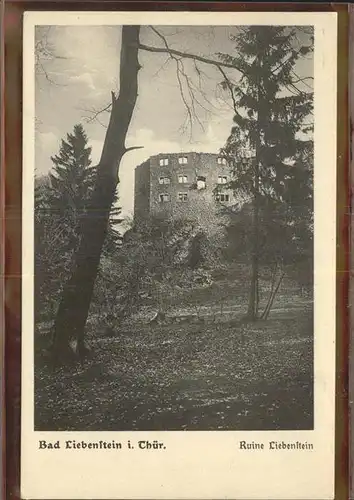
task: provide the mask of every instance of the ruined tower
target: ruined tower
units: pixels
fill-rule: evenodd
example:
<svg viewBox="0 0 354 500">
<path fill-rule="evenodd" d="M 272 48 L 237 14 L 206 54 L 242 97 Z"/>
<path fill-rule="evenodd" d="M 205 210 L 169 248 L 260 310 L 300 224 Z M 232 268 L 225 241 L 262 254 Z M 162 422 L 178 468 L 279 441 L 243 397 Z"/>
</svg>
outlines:
<svg viewBox="0 0 354 500">
<path fill-rule="evenodd" d="M 230 179 L 230 171 L 226 163 L 225 159 L 216 154 L 191 152 L 187 153 L 175 153 L 159 154 L 151 157 L 135 169 L 134 216 L 137 221 L 152 215 L 159 216 L 186 217 L 208 221 L 208 217 L 214 217 L 221 205 L 231 205 L 233 201 L 233 194 L 227 185 Z"/>
</svg>

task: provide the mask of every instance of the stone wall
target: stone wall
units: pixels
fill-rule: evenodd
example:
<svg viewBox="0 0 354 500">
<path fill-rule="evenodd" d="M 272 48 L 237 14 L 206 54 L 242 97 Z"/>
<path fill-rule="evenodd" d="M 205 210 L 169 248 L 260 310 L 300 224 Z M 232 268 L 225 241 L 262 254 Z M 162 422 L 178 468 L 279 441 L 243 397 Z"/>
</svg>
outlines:
<svg viewBox="0 0 354 500">
<path fill-rule="evenodd" d="M 139 219 L 146 217 L 150 211 L 150 161 L 148 160 L 135 168 L 135 173 L 134 198 L 134 218 Z"/>
<path fill-rule="evenodd" d="M 135 169 L 135 217 L 139 218 L 144 214 L 148 215 L 182 217 L 197 220 L 203 225 L 214 222 L 222 205 L 230 205 L 234 202 L 232 192 L 218 183 L 218 177 L 223 178 L 224 182 L 230 179 L 228 166 L 221 163 L 217 154 L 193 153 L 169 154 L 160 154 L 152 157 L 146 162 Z M 221 193 L 228 195 L 228 199 L 216 201 L 215 190 L 217 186 Z"/>
</svg>

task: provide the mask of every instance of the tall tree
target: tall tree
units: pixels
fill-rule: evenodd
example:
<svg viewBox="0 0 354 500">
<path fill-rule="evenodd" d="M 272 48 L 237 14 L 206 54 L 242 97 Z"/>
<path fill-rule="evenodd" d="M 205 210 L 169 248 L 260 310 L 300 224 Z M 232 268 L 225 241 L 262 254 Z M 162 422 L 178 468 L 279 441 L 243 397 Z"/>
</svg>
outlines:
<svg viewBox="0 0 354 500">
<path fill-rule="evenodd" d="M 233 171 L 233 179 L 229 186 L 237 193 L 252 203 L 251 246 L 251 270 L 248 315 L 250 320 L 258 319 L 259 297 L 259 276 L 260 256 L 265 250 L 265 242 L 261 242 L 261 234 L 260 225 L 268 224 L 267 242 L 272 242 L 274 259 L 278 264 L 285 253 L 277 250 L 286 248 L 286 236 L 294 226 L 296 214 L 308 211 L 312 202 L 311 195 L 312 154 L 313 144 L 310 135 L 311 127 L 308 123 L 313 109 L 313 94 L 311 89 L 299 89 L 296 84 L 300 81 L 305 82 L 307 78 L 300 78 L 296 72 L 297 61 L 308 54 L 313 46 L 311 35 L 305 43 L 298 40 L 299 31 L 295 28 L 270 26 L 250 26 L 233 37 L 238 55 L 220 54 L 221 60 L 242 70 L 242 76 L 237 84 L 233 84 L 224 73 L 223 87 L 229 90 L 232 96 L 235 110 L 234 125 L 223 151 Z M 275 242 L 278 248 L 273 247 Z"/>
<path fill-rule="evenodd" d="M 76 249 L 80 235 L 80 225 L 87 208 L 88 201 L 92 193 L 95 176 L 95 170 L 91 165 L 91 147 L 88 146 L 88 139 L 81 124 L 74 126 L 73 132 L 67 134 L 66 140 L 62 140 L 58 154 L 51 157 L 53 164 L 53 171 L 49 175 L 50 181 L 49 202 L 52 210 L 55 215 L 64 221 L 67 233 L 67 243 L 70 249 Z"/>
<path fill-rule="evenodd" d="M 74 125 L 73 133 L 67 134 L 66 140 L 62 140 L 59 153 L 51 158 L 54 165 L 53 171 L 50 175 L 50 188 L 49 201 L 51 205 L 51 209 L 61 216 L 65 218 L 68 223 L 68 229 L 72 234 L 72 243 L 76 244 L 80 236 L 80 226 L 83 218 L 87 211 L 89 201 L 92 195 L 97 173 L 97 168 L 92 166 L 91 155 L 92 148 L 88 146 L 88 139 L 82 124 Z M 108 234 L 106 245 L 106 250 L 113 247 L 117 244 L 120 239 L 120 235 L 116 227 L 123 221 L 120 217 L 121 209 L 117 206 L 118 200 L 118 193 L 116 189 L 114 196 L 112 207 L 110 212 Z"/>
<path fill-rule="evenodd" d="M 58 153 L 52 157 L 53 168 L 50 174 L 37 180 L 35 193 L 36 255 L 36 296 L 40 303 L 37 309 L 41 312 L 52 316 L 58 297 L 73 269 L 73 258 L 79 246 L 83 221 L 88 209 L 88 203 L 93 191 L 96 175 L 96 169 L 91 166 L 91 149 L 88 145 L 88 138 L 81 124 L 74 126 L 73 132 L 67 134 L 66 139 L 62 140 Z M 119 217 L 120 209 L 117 205 L 117 193 L 115 193 L 113 207 L 110 213 L 108 232 L 104 249 L 105 253 L 109 254 L 116 248 L 120 235 L 116 226 L 122 221 Z"/>
<path fill-rule="evenodd" d="M 111 209 L 114 199 L 118 182 L 119 165 L 123 156 L 128 150 L 125 145 L 126 136 L 137 98 L 137 77 L 140 66 L 138 60 L 139 26 L 123 26 L 122 31 L 120 78 L 120 90 L 118 98 L 112 91 L 112 109 L 101 156 L 97 169 L 95 185 L 82 226 L 80 243 L 76 255 L 74 271 L 64 290 L 56 318 L 53 331 L 53 355 L 57 361 L 62 362 L 73 355 L 68 342 L 73 335 L 78 341 L 78 353 L 82 356 L 86 354 L 87 348 L 84 343 L 84 331 L 99 265 L 101 254 L 106 236 Z"/>
</svg>

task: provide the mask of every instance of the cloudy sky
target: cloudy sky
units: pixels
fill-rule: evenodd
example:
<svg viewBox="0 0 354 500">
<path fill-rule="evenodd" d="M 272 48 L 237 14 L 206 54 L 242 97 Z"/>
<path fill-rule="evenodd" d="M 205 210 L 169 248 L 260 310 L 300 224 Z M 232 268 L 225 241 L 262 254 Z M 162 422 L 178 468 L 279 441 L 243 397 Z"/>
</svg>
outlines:
<svg viewBox="0 0 354 500">
<path fill-rule="evenodd" d="M 117 90 L 121 28 L 117 26 L 40 26 L 36 32 L 36 41 L 45 44 L 56 57 L 45 57 L 36 68 L 36 175 L 46 174 L 52 168 L 50 156 L 58 152 L 60 142 L 76 123 L 82 123 L 86 130 L 92 150 L 93 163 L 98 161 L 101 152 L 108 116 L 107 112 L 100 114 L 97 120 L 89 122 L 93 110 L 103 109 L 109 102 L 111 89 Z M 183 69 L 189 78 L 196 98 L 195 113 L 198 118 L 194 120 L 192 129 L 186 121 L 186 111 L 176 73 L 176 62 L 168 59 L 167 55 L 140 51 L 139 58 L 142 69 L 139 73 L 139 93 L 137 103 L 127 138 L 127 145 L 144 146 L 139 150 L 135 150 L 126 154 L 120 167 L 120 203 L 125 215 L 132 214 L 134 167 L 152 155 L 165 152 L 199 151 L 216 152 L 223 146 L 231 128 L 233 112 L 227 94 L 217 86 L 222 77 L 216 68 L 201 63 L 196 67 L 192 61 L 185 61 Z M 233 54 L 234 45 L 229 36 L 237 33 L 239 28 L 232 26 L 223 27 L 199 26 L 160 27 L 156 28 L 167 37 L 170 47 L 216 59 L 218 52 Z M 162 47 L 163 42 L 152 29 L 146 26 L 141 29 L 141 43 Z M 312 58 L 301 61 L 296 72 L 302 76 L 312 76 Z M 184 77 L 180 75 L 185 99 L 190 102 L 189 91 Z M 236 82 L 240 74 L 231 69 L 227 74 Z"/>
</svg>

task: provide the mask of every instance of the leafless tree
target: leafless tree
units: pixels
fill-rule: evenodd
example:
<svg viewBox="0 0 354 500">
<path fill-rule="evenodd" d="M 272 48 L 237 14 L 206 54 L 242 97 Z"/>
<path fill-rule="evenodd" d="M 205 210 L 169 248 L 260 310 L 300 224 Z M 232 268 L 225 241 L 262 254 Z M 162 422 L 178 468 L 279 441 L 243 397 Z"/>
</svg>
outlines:
<svg viewBox="0 0 354 500">
<path fill-rule="evenodd" d="M 62 85 L 53 76 L 50 64 L 59 59 L 66 59 L 66 57 L 61 54 L 56 50 L 55 46 L 51 41 L 51 36 L 52 26 L 40 26 L 36 28 L 35 37 L 35 75 L 39 86 L 42 78 L 54 85 Z"/>
</svg>

